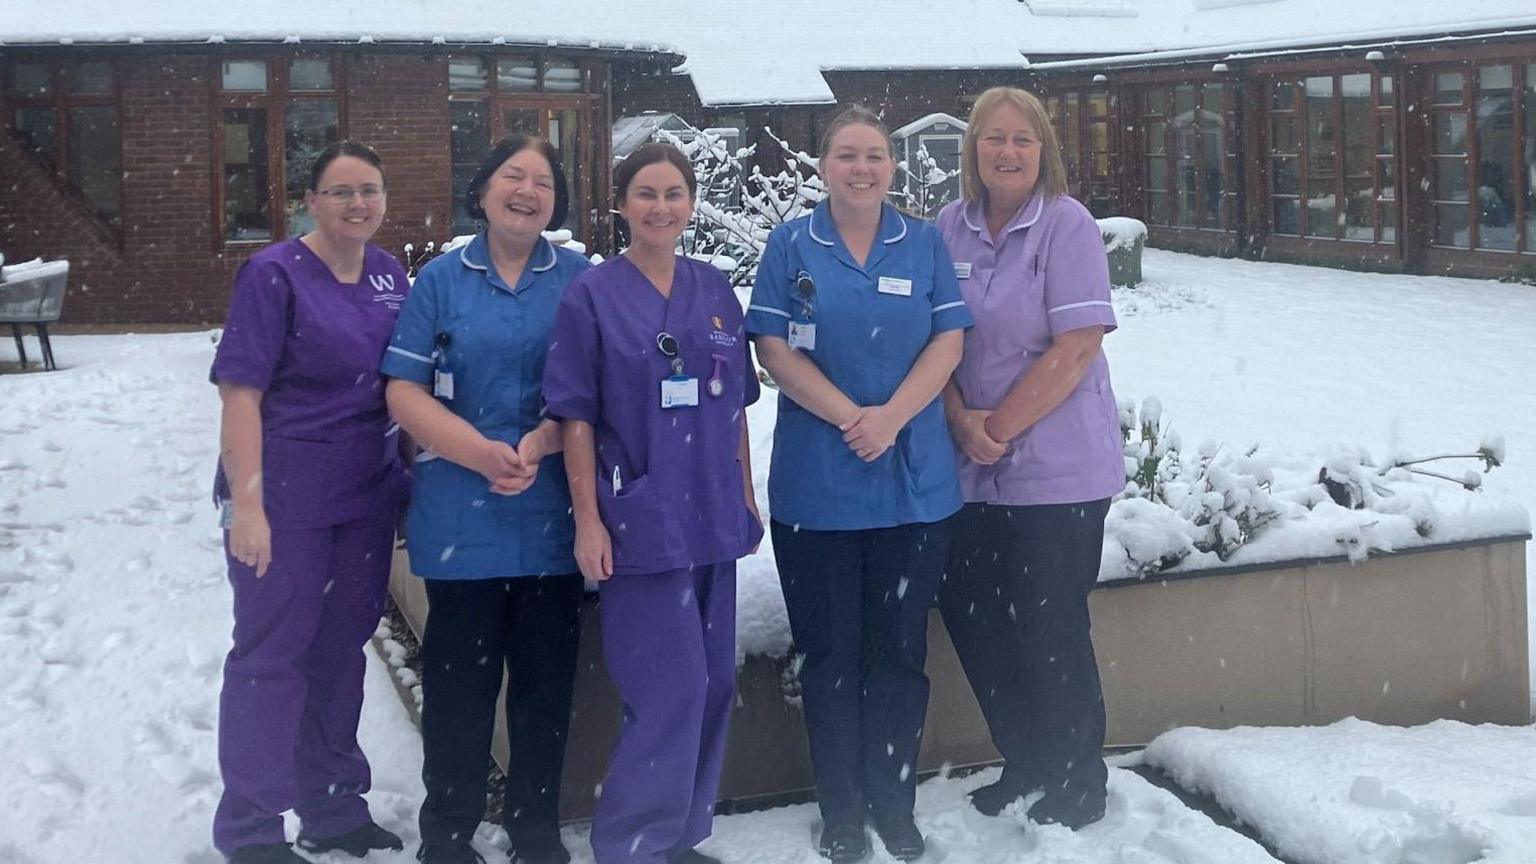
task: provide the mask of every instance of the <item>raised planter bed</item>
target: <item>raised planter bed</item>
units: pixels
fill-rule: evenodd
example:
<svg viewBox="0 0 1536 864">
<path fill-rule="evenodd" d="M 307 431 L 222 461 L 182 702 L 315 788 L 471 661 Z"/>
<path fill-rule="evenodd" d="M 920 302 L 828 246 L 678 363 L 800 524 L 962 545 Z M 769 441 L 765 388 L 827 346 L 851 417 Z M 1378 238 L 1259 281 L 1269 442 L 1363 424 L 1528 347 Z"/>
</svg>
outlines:
<svg viewBox="0 0 1536 864">
<path fill-rule="evenodd" d="M 1530 717 L 1524 535 L 1378 554 L 1357 564 L 1342 558 L 1202 570 L 1150 579 L 1106 582 L 1092 596 L 1097 651 L 1106 694 L 1109 746 L 1142 745 L 1172 726 L 1296 725 L 1326 723 L 1349 716 L 1395 724 L 1420 724 L 1436 718 L 1512 724 L 1529 723 Z M 749 655 L 741 668 L 721 797 L 739 803 L 785 800 L 802 795 L 813 785 L 802 718 L 785 658 Z M 562 805 L 565 818 L 587 818 L 609 755 L 620 708 L 603 666 L 594 603 L 583 607 L 583 637 Z M 984 763 L 998 758 L 937 613 L 930 617 L 929 672 L 933 685 L 920 771 Z M 427 616 L 425 593 L 400 552 L 391 581 L 392 595 L 418 635 Z M 498 721 L 496 757 L 504 765 L 506 739 Z"/>
</svg>

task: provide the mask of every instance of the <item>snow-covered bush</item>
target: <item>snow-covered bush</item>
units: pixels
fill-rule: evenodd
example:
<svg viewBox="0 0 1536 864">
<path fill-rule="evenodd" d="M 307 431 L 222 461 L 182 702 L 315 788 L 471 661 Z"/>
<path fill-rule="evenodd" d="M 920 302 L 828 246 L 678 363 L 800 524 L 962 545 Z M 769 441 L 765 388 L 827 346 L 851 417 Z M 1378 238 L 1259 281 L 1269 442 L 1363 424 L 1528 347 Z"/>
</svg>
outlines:
<svg viewBox="0 0 1536 864">
<path fill-rule="evenodd" d="M 912 161 L 902 160 L 897 163 L 896 185 L 891 194 L 894 204 L 907 212 L 929 219 L 936 218 L 940 209 L 951 200 L 957 184 L 953 182 L 960 174 L 959 168 L 947 172 L 938 166 L 937 160 L 930 155 L 925 146 L 919 145 Z"/>
<path fill-rule="evenodd" d="M 1246 556 L 1256 561 L 1344 554 L 1360 559 L 1374 549 L 1389 550 L 1418 541 L 1463 539 L 1481 517 L 1470 516 L 1465 502 L 1446 498 L 1448 494 L 1481 489 L 1481 475 L 1472 470 L 1458 477 L 1420 467 L 1427 462 L 1451 459 L 1477 459 L 1486 473 L 1505 459 L 1503 436 L 1486 437 L 1476 451 L 1416 458 L 1402 453 L 1378 465 L 1365 450 L 1347 450 L 1326 458 L 1321 468 L 1261 457 L 1257 445 L 1237 452 L 1215 442 L 1203 442 L 1194 453 L 1183 453 L 1178 434 L 1164 423 L 1162 403 L 1154 395 L 1144 400 L 1139 412 L 1132 400 L 1120 401 L 1120 422 L 1124 444 L 1126 483 L 1107 520 L 1106 556 L 1124 555 L 1120 569 L 1125 575 L 1142 577 L 1208 559 L 1205 566 L 1232 561 L 1241 550 L 1265 547 Z M 1463 489 L 1435 489 L 1417 480 L 1421 476 L 1451 481 Z M 1511 530 L 1519 530 L 1520 513 L 1511 513 Z"/>
</svg>

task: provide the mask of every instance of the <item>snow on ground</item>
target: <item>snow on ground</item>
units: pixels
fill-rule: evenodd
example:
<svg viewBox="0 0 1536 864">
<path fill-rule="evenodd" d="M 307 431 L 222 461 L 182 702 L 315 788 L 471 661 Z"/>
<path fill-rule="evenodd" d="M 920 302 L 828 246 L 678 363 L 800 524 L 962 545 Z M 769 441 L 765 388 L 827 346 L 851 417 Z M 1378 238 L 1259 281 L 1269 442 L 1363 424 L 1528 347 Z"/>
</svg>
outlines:
<svg viewBox="0 0 1536 864">
<path fill-rule="evenodd" d="M 1183 786 L 1209 793 L 1243 822 L 1256 828 L 1279 854 L 1298 864 L 1525 864 L 1536 861 L 1536 727 L 1472 726 L 1449 720 L 1404 730 L 1349 718 L 1324 728 L 1240 728 L 1229 730 L 1177 729 L 1158 737 L 1145 752 L 1146 761 L 1171 775 Z"/>
<path fill-rule="evenodd" d="M 104 850 L 127 864 L 214 864 L 207 828 L 218 792 L 214 736 L 220 668 L 230 629 L 228 592 L 208 489 L 216 451 L 217 396 L 205 378 L 213 347 L 208 333 L 62 337 L 53 340 L 64 371 L 0 377 L 0 764 L 0 863 L 71 864 L 99 860 Z M 1485 494 L 1536 506 L 1536 460 L 1524 432 L 1536 415 L 1536 389 L 1521 384 L 1535 366 L 1536 292 L 1518 286 L 1448 279 L 1375 276 L 1150 252 L 1145 267 L 1152 284 L 1118 299 L 1123 327 L 1107 341 L 1117 390 L 1124 396 L 1158 395 L 1185 440 L 1259 441 L 1282 457 L 1303 460 L 1343 445 L 1424 452 L 1474 446 L 1486 432 L 1505 433 L 1511 465 L 1488 476 Z M 1108 822 L 1079 835 L 1040 829 L 1024 840 L 1004 821 L 984 820 L 961 807 L 962 793 L 987 777 L 931 781 L 921 791 L 920 822 L 936 841 L 932 860 L 1142 864 L 1263 861 L 1263 854 L 1125 772 L 1116 772 Z M 418 743 L 381 663 L 372 662 L 362 738 L 375 766 L 374 813 L 409 838 L 420 797 Z M 742 862 L 812 862 L 813 807 L 793 807 L 722 819 L 710 849 Z M 782 607 L 767 550 L 743 566 L 742 648 L 756 651 L 783 644 Z M 770 398 L 751 410 L 760 499 L 774 409 Z M 573 830 L 579 861 L 591 855 Z"/>
</svg>

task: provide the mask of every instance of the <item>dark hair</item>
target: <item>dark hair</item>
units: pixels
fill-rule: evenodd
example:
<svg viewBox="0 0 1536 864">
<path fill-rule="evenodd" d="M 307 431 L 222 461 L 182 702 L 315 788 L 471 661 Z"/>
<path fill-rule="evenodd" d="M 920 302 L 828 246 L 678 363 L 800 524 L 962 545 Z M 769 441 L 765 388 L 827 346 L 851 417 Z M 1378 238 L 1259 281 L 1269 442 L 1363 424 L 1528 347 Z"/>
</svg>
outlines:
<svg viewBox="0 0 1536 864">
<path fill-rule="evenodd" d="M 833 139 L 837 133 L 846 127 L 854 125 L 867 125 L 878 131 L 885 140 L 889 155 L 894 158 L 895 150 L 889 130 L 878 115 L 869 109 L 859 105 L 854 105 L 837 114 L 826 128 L 820 140 L 818 156 L 823 157 L 827 156 Z"/>
<path fill-rule="evenodd" d="M 375 150 L 367 145 L 350 139 L 342 139 L 328 145 L 317 155 L 312 165 L 309 187 L 309 191 L 317 191 L 321 177 L 332 162 L 342 156 L 349 156 L 363 160 L 382 172 L 383 168 L 381 159 Z"/>
<path fill-rule="evenodd" d="M 688 187 L 691 198 L 696 197 L 697 189 L 697 178 L 693 168 L 686 156 L 672 144 L 652 142 L 640 146 L 624 159 L 614 171 L 614 178 L 616 190 L 615 201 L 622 201 L 625 197 L 629 186 L 636 174 L 646 166 L 663 162 L 668 162 L 678 169 Z"/>
<path fill-rule="evenodd" d="M 466 209 L 471 218 L 484 221 L 486 214 L 480 202 L 480 196 L 485 186 L 504 163 L 518 153 L 527 149 L 534 149 L 545 157 L 551 168 L 554 184 L 555 199 L 553 212 L 545 230 L 555 230 L 564 224 L 569 208 L 569 193 L 559 154 L 550 142 L 540 137 L 521 134 L 514 134 L 499 140 L 480 165 L 464 192 Z"/>
</svg>

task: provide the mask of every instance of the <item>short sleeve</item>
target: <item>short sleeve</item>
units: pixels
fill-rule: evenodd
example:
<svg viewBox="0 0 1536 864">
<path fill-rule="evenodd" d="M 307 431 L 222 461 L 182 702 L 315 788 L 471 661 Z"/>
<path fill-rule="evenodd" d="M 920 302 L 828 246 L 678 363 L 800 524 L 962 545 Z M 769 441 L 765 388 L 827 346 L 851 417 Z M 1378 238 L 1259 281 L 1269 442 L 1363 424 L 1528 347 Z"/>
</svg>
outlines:
<svg viewBox="0 0 1536 864">
<path fill-rule="evenodd" d="M 589 283 L 593 271 L 589 270 L 574 279 L 566 289 L 558 307 L 545 366 L 542 388 L 548 416 L 563 420 L 582 420 L 596 425 L 600 417 L 601 338 Z"/>
<path fill-rule="evenodd" d="M 263 260 L 245 262 L 236 276 L 227 320 L 210 373 L 210 382 L 235 384 L 265 391 L 270 387 L 273 375 L 281 358 L 289 325 L 289 311 L 292 299 L 292 287 L 287 273 L 275 262 Z"/>
<path fill-rule="evenodd" d="M 745 320 L 746 333 L 754 336 L 763 335 L 787 339 L 791 313 L 791 291 L 793 274 L 789 272 L 789 254 L 792 241 L 791 228 L 788 224 L 777 227 L 770 235 L 758 266 Z"/>
<path fill-rule="evenodd" d="M 1069 208 L 1050 238 L 1046 259 L 1044 293 L 1048 324 L 1052 334 L 1099 325 L 1110 333 L 1117 325 L 1111 300 L 1107 255 L 1098 225 L 1086 209 L 1072 199 L 1062 199 L 1059 204 Z"/>
<path fill-rule="evenodd" d="M 439 294 L 444 277 L 440 269 L 429 267 L 419 274 L 398 316 L 390 344 L 385 352 L 380 369 L 382 375 L 425 385 L 430 384 L 435 366 L 434 354 L 436 337 L 439 330 Z"/>
<path fill-rule="evenodd" d="M 934 283 L 931 297 L 932 309 L 931 335 L 937 335 L 944 332 L 969 328 L 974 324 L 971 314 L 962 298 L 952 259 L 937 229 L 926 232 L 931 239 L 934 258 Z"/>
</svg>

